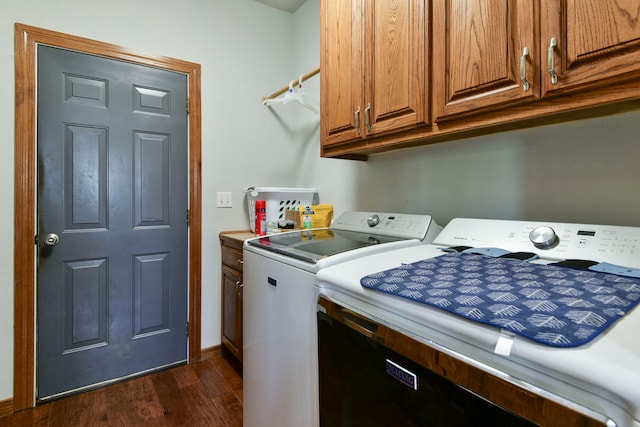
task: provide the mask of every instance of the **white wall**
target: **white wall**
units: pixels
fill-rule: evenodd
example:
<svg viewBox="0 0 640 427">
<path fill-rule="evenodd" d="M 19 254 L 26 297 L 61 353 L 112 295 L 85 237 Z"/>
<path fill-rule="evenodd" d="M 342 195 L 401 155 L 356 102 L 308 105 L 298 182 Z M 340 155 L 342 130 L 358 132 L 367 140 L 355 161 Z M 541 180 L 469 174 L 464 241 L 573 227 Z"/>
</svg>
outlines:
<svg viewBox="0 0 640 427">
<path fill-rule="evenodd" d="M 640 142 L 638 138 L 640 127 L 640 111 L 498 134 L 430 146 L 373 157 L 367 162 L 366 171 L 359 176 L 358 206 L 363 209 L 431 214 L 442 226 L 455 217 L 471 217 L 553 221 L 640 226 L 640 193 L 637 189 L 640 182 Z"/>
<path fill-rule="evenodd" d="M 260 102 L 260 98 L 280 88 L 299 72 L 294 63 L 294 16 L 250 0 L 187 0 L 179 2 L 164 0 L 112 0 L 108 2 L 93 0 L 22 0 L 3 3 L 0 19 L 0 124 L 0 198 L 4 206 L 0 213 L 0 343 L 0 401 L 13 396 L 13 234 L 14 112 L 14 26 L 16 22 L 119 45 L 151 53 L 199 63 L 202 67 L 202 115 L 203 269 L 202 346 L 206 348 L 220 343 L 220 256 L 218 234 L 221 230 L 248 229 L 243 188 L 250 186 L 278 186 L 311 185 L 312 178 L 301 178 L 296 165 L 304 155 L 312 168 L 319 149 L 317 140 L 302 145 L 293 143 L 295 136 L 292 112 L 283 111 L 274 114 Z M 216 191 L 233 191 L 233 209 L 215 209 Z M 308 47 L 317 53 L 317 45 Z"/>
</svg>

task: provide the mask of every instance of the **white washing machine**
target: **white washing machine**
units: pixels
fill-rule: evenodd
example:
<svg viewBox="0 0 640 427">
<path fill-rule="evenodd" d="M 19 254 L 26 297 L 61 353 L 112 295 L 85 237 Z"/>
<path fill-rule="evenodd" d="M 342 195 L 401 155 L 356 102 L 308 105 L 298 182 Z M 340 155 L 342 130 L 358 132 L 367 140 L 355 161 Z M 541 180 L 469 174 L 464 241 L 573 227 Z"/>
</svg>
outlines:
<svg viewBox="0 0 640 427">
<path fill-rule="evenodd" d="M 389 425 L 383 420 L 393 406 L 395 421 L 412 425 L 516 425 L 588 425 L 640 427 L 640 307 L 640 228 L 618 226 L 457 218 L 451 221 L 431 244 L 402 248 L 349 261 L 323 269 L 317 275 L 319 294 L 320 402 L 324 425 L 340 426 L 349 418 L 364 422 L 362 408 L 368 406 L 369 426 Z M 458 397 L 430 407 L 431 402 L 448 393 Z M 372 396 L 382 396 L 380 403 L 372 405 Z M 336 377 L 340 372 L 338 388 L 329 380 Z M 464 408 L 475 408 L 465 415 Z"/>
<path fill-rule="evenodd" d="M 395 249 L 431 242 L 441 229 L 429 215 L 398 214 L 348 211 L 334 220 L 331 227 L 280 233 L 248 240 L 244 244 L 243 289 L 243 420 L 245 427 L 316 427 L 319 423 L 316 313 L 317 309 L 316 273 L 326 267 L 357 258 Z"/>
</svg>

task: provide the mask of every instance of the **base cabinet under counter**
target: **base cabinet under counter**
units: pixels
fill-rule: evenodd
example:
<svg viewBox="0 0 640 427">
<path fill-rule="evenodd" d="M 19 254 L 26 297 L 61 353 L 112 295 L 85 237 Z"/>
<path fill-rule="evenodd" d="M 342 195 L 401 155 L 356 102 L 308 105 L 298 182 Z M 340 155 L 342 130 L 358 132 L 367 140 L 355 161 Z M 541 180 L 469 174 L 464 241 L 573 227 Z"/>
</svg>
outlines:
<svg viewBox="0 0 640 427">
<path fill-rule="evenodd" d="M 222 300 L 221 336 L 222 346 L 242 362 L 242 353 L 243 343 L 242 339 L 243 281 L 243 244 L 245 240 L 256 236 L 246 229 L 241 231 L 224 231 L 219 234 L 221 246 L 221 278 Z"/>
</svg>

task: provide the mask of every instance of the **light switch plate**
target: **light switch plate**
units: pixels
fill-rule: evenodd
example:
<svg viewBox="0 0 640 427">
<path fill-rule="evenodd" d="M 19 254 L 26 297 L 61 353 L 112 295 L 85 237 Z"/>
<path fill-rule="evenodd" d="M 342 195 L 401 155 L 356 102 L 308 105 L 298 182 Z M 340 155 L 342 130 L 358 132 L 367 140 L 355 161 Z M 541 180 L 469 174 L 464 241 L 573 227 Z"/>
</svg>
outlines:
<svg viewBox="0 0 640 427">
<path fill-rule="evenodd" d="M 232 193 L 230 192 L 217 192 L 217 207 L 220 208 L 231 208 L 232 206 Z"/>
</svg>

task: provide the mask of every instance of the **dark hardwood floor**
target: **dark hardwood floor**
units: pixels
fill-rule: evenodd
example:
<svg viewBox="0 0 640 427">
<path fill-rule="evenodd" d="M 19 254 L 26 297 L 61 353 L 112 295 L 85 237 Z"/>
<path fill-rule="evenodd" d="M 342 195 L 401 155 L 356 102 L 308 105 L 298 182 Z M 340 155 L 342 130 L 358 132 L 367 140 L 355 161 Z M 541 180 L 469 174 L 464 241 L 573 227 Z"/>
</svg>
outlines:
<svg viewBox="0 0 640 427">
<path fill-rule="evenodd" d="M 51 427 L 96 426 L 189 426 L 195 427 L 242 426 L 242 379 L 239 364 L 229 356 L 224 356 L 217 352 L 201 362 L 173 368 L 44 404 L 31 409 L 0 418 L 0 426 L 47 426 Z"/>
</svg>

